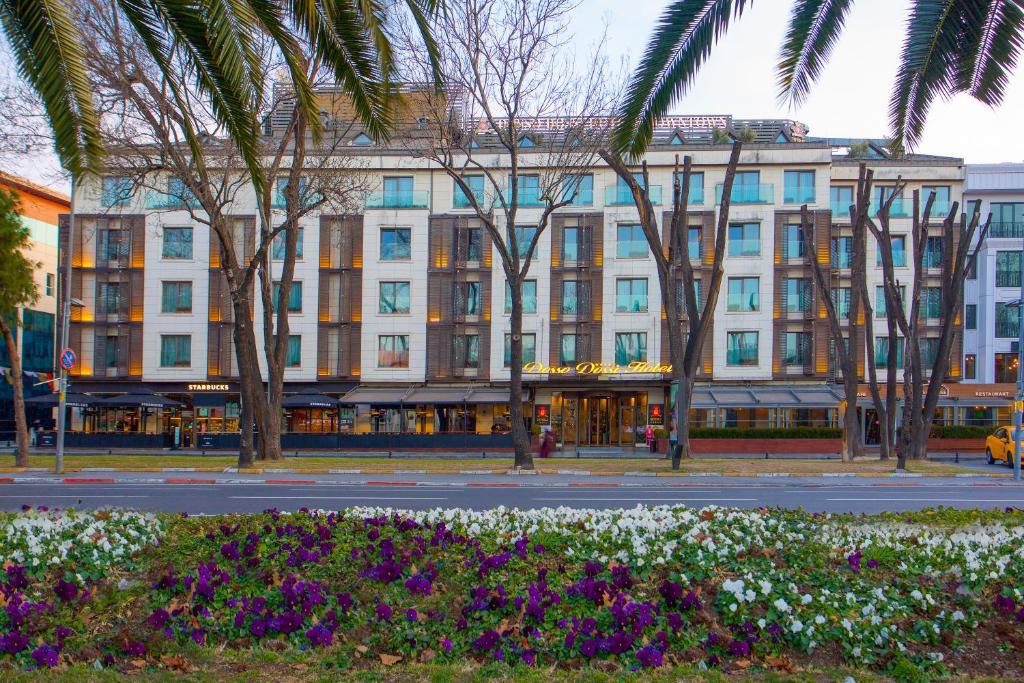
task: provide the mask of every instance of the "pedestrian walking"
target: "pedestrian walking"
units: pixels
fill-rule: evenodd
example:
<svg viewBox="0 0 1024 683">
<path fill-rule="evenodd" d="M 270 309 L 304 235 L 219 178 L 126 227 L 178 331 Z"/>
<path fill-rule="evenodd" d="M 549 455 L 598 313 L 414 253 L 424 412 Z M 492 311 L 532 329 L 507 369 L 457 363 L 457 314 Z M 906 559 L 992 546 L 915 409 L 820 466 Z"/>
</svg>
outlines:
<svg viewBox="0 0 1024 683">
<path fill-rule="evenodd" d="M 654 429 L 651 425 L 647 425 L 645 431 L 645 441 L 651 453 L 656 452 L 656 442 Z"/>
<path fill-rule="evenodd" d="M 550 428 L 546 426 L 542 428 L 539 449 L 539 454 L 540 458 L 545 458 L 549 457 L 554 445 L 554 438 Z"/>
</svg>

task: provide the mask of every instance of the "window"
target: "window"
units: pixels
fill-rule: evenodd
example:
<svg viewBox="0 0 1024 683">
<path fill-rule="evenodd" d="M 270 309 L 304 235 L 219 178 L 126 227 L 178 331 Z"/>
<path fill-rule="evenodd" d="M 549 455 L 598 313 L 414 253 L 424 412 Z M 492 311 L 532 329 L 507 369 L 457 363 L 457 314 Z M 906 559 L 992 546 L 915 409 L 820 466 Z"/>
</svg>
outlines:
<svg viewBox="0 0 1024 683">
<path fill-rule="evenodd" d="M 815 200 L 815 171 L 784 171 L 784 196 L 783 203 L 788 204 L 794 204 L 813 203 Z"/>
<path fill-rule="evenodd" d="M 976 379 L 977 368 L 976 367 L 976 354 L 964 354 L 963 374 L 965 379 Z"/>
<path fill-rule="evenodd" d="M 617 227 L 616 238 L 616 254 L 618 258 L 646 258 L 649 254 L 649 247 L 645 236 L 641 226 L 633 224 L 619 224 Z"/>
<path fill-rule="evenodd" d="M 537 228 L 533 226 L 515 226 L 515 238 L 518 249 L 518 255 L 520 259 L 525 259 L 530 248 L 532 242 L 537 232 Z M 538 259 L 539 243 L 534 248 L 531 260 Z"/>
<path fill-rule="evenodd" d="M 169 368 L 174 367 L 191 367 L 191 335 L 161 335 L 161 350 L 160 363 L 161 367 Z"/>
<path fill-rule="evenodd" d="M 98 231 L 97 240 L 97 260 L 116 260 L 122 257 L 126 257 L 129 252 L 129 245 L 126 232 L 119 229 L 102 229 Z"/>
<path fill-rule="evenodd" d="M 797 224 L 788 224 L 783 226 L 782 256 L 784 259 L 801 258 L 805 255 L 805 248 L 802 225 Z"/>
<path fill-rule="evenodd" d="M 380 314 L 407 314 L 410 310 L 410 282 L 388 281 L 384 281 L 379 283 L 379 306 L 378 310 Z"/>
<path fill-rule="evenodd" d="M 965 304 L 965 328 L 968 330 L 977 330 L 977 304 Z"/>
<path fill-rule="evenodd" d="M 607 197 L 609 204 L 622 206 L 623 205 L 631 206 L 635 203 L 631 188 L 627 182 L 621 177 L 617 177 L 613 196 Z M 632 175 L 635 181 L 640 188 L 646 188 L 642 172 L 634 172 Z"/>
<path fill-rule="evenodd" d="M 561 312 L 565 315 L 577 315 L 579 312 L 579 304 L 580 282 L 573 280 L 567 280 L 562 282 L 561 301 Z"/>
<path fill-rule="evenodd" d="M 378 339 L 378 367 L 385 368 L 409 368 L 409 337 L 406 335 L 381 335 Z"/>
<path fill-rule="evenodd" d="M 888 337 L 879 337 L 875 339 L 875 359 L 876 367 L 881 368 L 888 368 L 890 355 L 889 350 L 889 341 Z M 896 343 L 895 366 L 898 370 L 903 367 L 903 353 L 904 341 L 902 338 L 898 338 Z"/>
<path fill-rule="evenodd" d="M 563 196 L 562 201 L 570 201 L 571 205 L 576 206 L 589 206 L 593 205 L 593 174 L 582 174 L 580 175 L 570 175 L 564 178 L 562 182 L 563 188 Z"/>
<path fill-rule="evenodd" d="M 161 311 L 164 313 L 191 313 L 192 309 L 192 281 L 168 282 L 162 282 L 162 304 Z"/>
<path fill-rule="evenodd" d="M 272 244 L 272 259 L 277 260 L 284 260 L 285 256 L 287 234 L 283 232 L 276 235 Z M 295 259 L 303 259 L 304 228 L 298 226 L 295 253 Z"/>
<path fill-rule="evenodd" d="M 467 334 L 453 336 L 453 367 L 461 369 L 478 369 L 480 365 L 480 337 L 476 334 Z"/>
<path fill-rule="evenodd" d="M 536 146 L 532 138 L 524 135 L 520 139 L 518 143 L 518 148 L 532 148 Z"/>
<path fill-rule="evenodd" d="M 353 137 L 351 144 L 358 146 L 367 146 L 373 144 L 373 140 L 369 136 L 364 133 L 359 133 L 354 139 Z"/>
<path fill-rule="evenodd" d="M 875 315 L 876 318 L 883 318 L 887 317 L 887 311 L 884 286 L 876 286 Z M 905 290 L 905 286 L 899 286 L 897 293 L 901 307 L 906 299 Z"/>
<path fill-rule="evenodd" d="M 994 372 L 994 382 L 999 383 L 1015 383 L 1018 378 L 1018 354 L 1014 353 L 994 353 L 994 360 L 995 367 Z"/>
<path fill-rule="evenodd" d="M 105 176 L 102 180 L 102 184 L 101 203 L 103 207 L 108 208 L 124 206 L 129 202 L 133 192 L 132 182 L 129 178 L 121 177 Z"/>
<path fill-rule="evenodd" d="M 1020 288 L 1021 284 L 1021 279 L 1022 251 L 998 251 L 996 254 L 996 287 L 1007 287 Z"/>
<path fill-rule="evenodd" d="M 414 204 L 413 196 L 414 180 L 412 176 L 402 176 L 398 177 L 383 177 L 383 206 L 386 208 L 393 208 L 412 207 Z"/>
<path fill-rule="evenodd" d="M 294 281 L 291 286 L 289 294 L 287 309 L 289 313 L 302 311 L 302 296 L 303 290 L 301 281 Z M 280 290 L 280 283 L 276 281 L 273 285 L 273 291 L 274 313 L 279 309 Z"/>
<path fill-rule="evenodd" d="M 466 241 L 466 261 L 481 261 L 483 252 L 482 241 L 483 237 L 481 228 L 477 227 L 469 227 L 464 230 Z"/>
<path fill-rule="evenodd" d="M 923 268 L 941 268 L 943 259 L 943 237 L 927 237 L 925 245 L 925 249 L 922 258 L 922 264 Z"/>
<path fill-rule="evenodd" d="M 483 294 L 481 282 L 476 281 L 456 283 L 453 289 L 454 300 L 453 303 L 453 310 L 458 314 L 468 316 L 476 316 L 481 314 L 483 309 Z"/>
<path fill-rule="evenodd" d="M 648 282 L 646 278 L 632 278 L 628 279 L 616 279 L 616 311 L 632 313 L 647 312 L 648 308 Z"/>
<path fill-rule="evenodd" d="M 26 308 L 22 312 L 22 340 L 21 344 L 22 362 L 22 369 L 26 371 L 41 372 L 51 372 L 53 368 L 55 314 L 47 313 Z"/>
<path fill-rule="evenodd" d="M 704 200 L 704 172 L 691 172 L 689 184 L 688 204 L 692 205 L 697 204 L 703 204 Z M 683 179 L 683 174 L 680 170 L 678 177 L 681 187 Z"/>
<path fill-rule="evenodd" d="M 168 180 L 168 190 L 167 195 L 169 199 L 169 204 L 166 208 L 183 208 L 187 206 L 196 206 L 197 202 L 196 198 L 191 189 L 189 189 L 183 179 L 176 177 L 170 177 Z"/>
<path fill-rule="evenodd" d="M 1017 339 L 1019 332 L 1019 307 L 1012 307 L 1003 302 L 997 302 L 995 305 L 995 336 L 998 338 L 1008 338 Z"/>
<path fill-rule="evenodd" d="M 522 334 L 522 360 L 524 364 L 536 361 L 536 336 L 532 333 L 527 334 Z M 511 334 L 507 332 L 504 336 L 504 367 L 511 367 L 512 347 Z"/>
<path fill-rule="evenodd" d="M 840 268 L 850 268 L 852 263 L 852 237 L 846 236 L 832 238 L 832 261 L 834 266 Z"/>
<path fill-rule="evenodd" d="M 759 171 L 738 171 L 734 177 L 734 183 L 731 196 L 731 201 L 735 203 L 759 203 L 767 199 L 761 197 L 760 186 L 760 176 Z"/>
<path fill-rule="evenodd" d="M 105 350 L 104 367 L 109 368 L 117 368 L 120 363 L 120 337 L 115 335 L 107 335 L 105 339 Z"/>
<path fill-rule="evenodd" d="M 967 280 L 975 280 L 977 277 L 977 258 L 975 254 L 970 254 L 967 259 L 966 269 L 967 271 Z"/>
<path fill-rule="evenodd" d="M 478 205 L 482 207 L 485 201 L 485 177 L 482 175 L 465 175 L 461 177 L 469 188 Z M 469 208 L 473 205 L 459 184 L 453 180 L 454 188 L 453 194 L 455 208 Z"/>
<path fill-rule="evenodd" d="M 921 209 L 922 213 L 931 195 L 934 191 L 935 197 L 929 216 L 944 219 L 948 213 L 950 208 L 950 186 L 930 186 L 926 185 L 922 187 L 920 197 Z"/>
<path fill-rule="evenodd" d="M 287 209 L 288 198 L 287 194 L 290 181 L 290 177 L 278 177 L 276 184 L 276 195 L 273 201 L 274 208 Z M 298 203 L 300 207 L 304 206 L 308 206 L 312 204 L 311 198 L 307 198 L 307 179 L 300 176 L 299 180 Z"/>
<path fill-rule="evenodd" d="M 523 206 L 538 206 L 541 204 L 540 189 L 540 176 L 535 174 L 530 175 L 519 175 L 517 182 L 517 195 L 518 205 Z M 509 184 L 506 200 L 511 204 L 512 194 L 512 176 L 509 174 Z"/>
<path fill-rule="evenodd" d="M 927 372 L 933 367 L 936 359 L 940 340 L 937 338 L 919 338 L 919 350 L 921 358 L 922 368 Z"/>
<path fill-rule="evenodd" d="M 759 277 L 744 277 L 742 278 L 728 278 L 728 292 L 727 311 L 734 312 L 759 311 Z"/>
<path fill-rule="evenodd" d="M 523 314 L 536 314 L 537 310 L 537 280 L 525 280 L 522 284 L 522 302 Z M 506 314 L 510 314 L 512 306 L 511 286 L 506 280 L 505 289 L 505 305 L 504 310 Z"/>
<path fill-rule="evenodd" d="M 564 365 L 573 364 L 579 361 L 578 353 L 579 339 L 579 335 L 573 334 L 562 334 L 561 339 L 559 360 L 560 358 L 560 364 Z"/>
<path fill-rule="evenodd" d="M 680 313 L 685 314 L 686 310 L 685 297 L 682 279 L 677 279 L 675 283 L 675 294 L 676 300 Z M 701 304 L 701 280 L 695 279 L 693 282 L 694 296 L 699 312 Z"/>
<path fill-rule="evenodd" d="M 700 260 L 702 257 L 702 226 L 688 226 L 688 239 L 687 243 L 688 257 L 691 260 Z"/>
<path fill-rule="evenodd" d="M 929 320 L 938 320 L 941 316 L 942 293 L 941 288 L 935 287 L 926 287 L 921 290 L 921 297 L 919 314 L 921 318 Z"/>
<path fill-rule="evenodd" d="M 574 262 L 580 260 L 580 231 L 578 227 L 574 226 L 567 226 L 563 228 L 562 239 L 562 251 L 563 261 L 568 262 Z"/>
<path fill-rule="evenodd" d="M 811 282 L 809 278 L 785 278 L 783 284 L 784 288 L 783 293 L 783 310 L 787 313 L 805 313 L 811 311 L 811 301 L 812 297 Z"/>
<path fill-rule="evenodd" d="M 848 320 L 850 316 L 851 290 L 849 287 L 838 287 L 831 290 L 833 302 L 835 307 L 837 316 L 839 320 Z"/>
<path fill-rule="evenodd" d="M 849 207 L 854 204 L 853 193 L 853 186 L 830 186 L 830 206 L 834 219 L 840 220 L 849 218 Z"/>
<path fill-rule="evenodd" d="M 165 227 L 163 233 L 162 257 L 165 259 L 172 259 L 191 260 L 193 257 L 193 227 Z"/>
<path fill-rule="evenodd" d="M 293 368 L 301 366 L 301 335 L 289 335 L 288 339 L 286 357 L 286 367 Z"/>
<path fill-rule="evenodd" d="M 615 338 L 615 362 L 620 365 L 627 365 L 633 362 L 645 362 L 647 359 L 647 334 L 644 332 L 628 332 L 626 333 L 616 333 Z"/>
<path fill-rule="evenodd" d="M 811 337 L 810 333 L 800 332 L 786 332 L 784 340 L 783 359 L 783 364 L 787 366 L 804 366 L 810 363 Z"/>
<path fill-rule="evenodd" d="M 879 210 L 886 201 L 895 194 L 896 188 L 893 186 L 884 186 L 876 185 L 873 189 L 873 200 L 871 209 L 872 217 L 874 217 L 874 213 Z M 893 201 L 891 208 L 891 213 L 895 215 L 898 211 L 897 207 L 901 200 L 901 196 Z"/>
<path fill-rule="evenodd" d="M 55 274 L 51 273 L 46 273 L 45 278 L 45 296 L 54 296 L 55 280 Z"/>
<path fill-rule="evenodd" d="M 897 236 L 895 235 L 891 237 L 893 263 L 894 267 L 906 267 L 906 250 L 905 245 L 906 237 L 901 235 Z M 878 248 L 876 254 L 876 266 L 882 266 L 882 246 L 877 244 Z"/>
<path fill-rule="evenodd" d="M 111 315 L 119 314 L 121 301 L 121 283 L 113 282 L 108 283 L 98 283 L 98 307 L 100 313 Z"/>
<path fill-rule="evenodd" d="M 758 349 L 759 333 L 755 331 L 747 332 L 728 332 L 727 337 L 727 366 L 756 366 L 758 362 Z"/>
<path fill-rule="evenodd" d="M 380 240 L 380 260 L 384 261 L 403 260 L 407 260 L 411 259 L 411 228 L 382 228 Z"/>
<path fill-rule="evenodd" d="M 759 256 L 761 252 L 760 247 L 760 223 L 734 223 L 729 225 L 728 232 L 728 255 L 732 257 L 751 256 Z"/>
</svg>

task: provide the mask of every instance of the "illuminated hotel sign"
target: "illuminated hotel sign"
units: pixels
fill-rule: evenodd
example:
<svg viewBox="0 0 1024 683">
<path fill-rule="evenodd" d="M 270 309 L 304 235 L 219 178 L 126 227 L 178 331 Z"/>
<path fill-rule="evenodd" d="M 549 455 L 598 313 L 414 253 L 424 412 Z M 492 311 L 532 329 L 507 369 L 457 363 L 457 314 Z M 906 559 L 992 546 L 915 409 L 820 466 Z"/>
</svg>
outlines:
<svg viewBox="0 0 1024 683">
<path fill-rule="evenodd" d="M 642 361 L 631 362 L 625 366 L 613 363 L 602 363 L 587 361 L 578 363 L 574 366 L 547 366 L 538 362 L 532 362 L 524 364 L 522 369 L 523 373 L 555 375 L 607 375 L 630 374 L 669 373 L 673 370 L 671 365 L 667 365 Z"/>
</svg>

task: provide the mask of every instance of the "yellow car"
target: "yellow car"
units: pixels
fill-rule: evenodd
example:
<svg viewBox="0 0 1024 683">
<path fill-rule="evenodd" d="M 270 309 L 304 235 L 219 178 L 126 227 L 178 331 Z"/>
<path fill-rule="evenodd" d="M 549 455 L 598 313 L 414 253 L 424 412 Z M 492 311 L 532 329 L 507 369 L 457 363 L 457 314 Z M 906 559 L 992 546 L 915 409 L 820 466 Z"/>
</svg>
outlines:
<svg viewBox="0 0 1024 683">
<path fill-rule="evenodd" d="M 1013 455 L 1015 446 L 1014 435 L 1015 429 L 1012 425 L 997 428 L 994 433 L 986 437 L 986 456 L 988 464 L 993 464 L 997 461 L 1005 462 L 1009 467 L 1013 467 L 1014 462 L 1011 456 Z"/>
</svg>

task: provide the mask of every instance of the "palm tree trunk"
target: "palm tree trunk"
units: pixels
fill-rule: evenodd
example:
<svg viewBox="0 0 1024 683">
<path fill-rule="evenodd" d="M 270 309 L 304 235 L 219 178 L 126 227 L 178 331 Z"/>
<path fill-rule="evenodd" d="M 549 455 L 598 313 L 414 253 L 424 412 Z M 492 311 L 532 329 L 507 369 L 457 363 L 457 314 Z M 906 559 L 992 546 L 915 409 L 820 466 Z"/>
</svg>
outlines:
<svg viewBox="0 0 1024 683">
<path fill-rule="evenodd" d="M 24 399 L 21 361 L 17 344 L 13 331 L 5 319 L 0 318 L 0 332 L 2 332 L 10 360 L 13 392 L 13 408 L 15 420 L 17 446 L 15 456 L 15 467 L 27 467 L 29 463 L 28 458 L 29 439 Z"/>
</svg>

